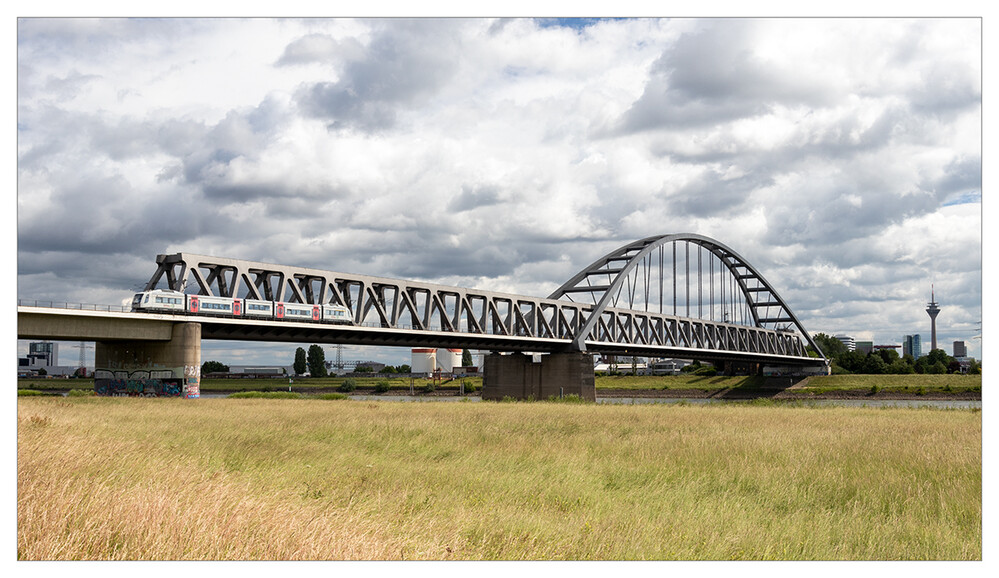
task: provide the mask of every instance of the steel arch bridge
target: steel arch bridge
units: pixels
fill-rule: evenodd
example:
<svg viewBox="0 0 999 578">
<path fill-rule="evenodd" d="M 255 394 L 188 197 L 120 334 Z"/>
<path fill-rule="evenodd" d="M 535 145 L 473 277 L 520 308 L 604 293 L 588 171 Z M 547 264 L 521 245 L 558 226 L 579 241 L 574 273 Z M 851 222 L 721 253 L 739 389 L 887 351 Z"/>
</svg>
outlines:
<svg viewBox="0 0 999 578">
<path fill-rule="evenodd" d="M 617 317 L 629 318 L 636 315 L 635 308 L 664 315 L 671 308 L 673 317 L 691 319 L 696 292 L 696 319 L 703 321 L 706 316 L 713 327 L 715 320 L 730 324 L 771 329 L 780 333 L 798 332 L 821 357 L 821 350 L 779 294 L 749 262 L 724 244 L 703 235 L 684 233 L 648 237 L 619 248 L 605 255 L 577 274 L 549 296 L 550 299 L 567 299 L 575 301 L 572 296 L 581 296 L 594 306 L 592 314 L 573 340 L 574 347 L 582 351 L 595 330 L 600 335 L 614 335 L 613 327 L 623 328 Z M 692 292 L 691 285 L 694 280 L 690 270 L 696 259 L 696 283 Z M 679 302 L 678 282 L 682 278 L 684 300 Z M 671 287 L 664 286 L 668 277 L 673 282 Z M 694 260 L 690 253 L 691 244 L 695 247 Z M 677 248 L 682 247 L 683 253 L 678 259 Z M 703 334 L 699 341 L 712 341 Z M 696 325 L 691 330 L 706 329 Z M 676 270 L 681 262 L 683 271 Z"/>
<path fill-rule="evenodd" d="M 501 351 L 559 352 L 566 351 L 805 365 L 825 364 L 822 352 L 779 294 L 750 263 L 724 244 L 705 236 L 687 233 L 648 237 L 621 247 L 599 258 L 546 298 L 541 298 L 427 283 L 181 253 L 157 256 L 157 268 L 144 290 L 154 290 L 164 279 L 169 289 L 200 295 L 282 301 L 287 303 L 344 305 L 351 311 L 350 326 L 346 327 L 274 322 L 249 331 L 233 319 L 205 318 L 205 338 L 276 340 L 300 339 L 373 345 L 463 347 Z M 821 357 L 808 357 L 805 345 L 810 345 Z"/>
</svg>

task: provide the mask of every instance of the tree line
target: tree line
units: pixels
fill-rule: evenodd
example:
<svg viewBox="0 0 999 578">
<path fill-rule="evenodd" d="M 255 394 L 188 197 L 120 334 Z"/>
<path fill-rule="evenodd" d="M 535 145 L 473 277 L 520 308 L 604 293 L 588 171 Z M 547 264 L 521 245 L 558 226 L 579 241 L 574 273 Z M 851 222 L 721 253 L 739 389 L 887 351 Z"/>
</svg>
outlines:
<svg viewBox="0 0 999 578">
<path fill-rule="evenodd" d="M 811 336 L 827 358 L 831 360 L 833 373 L 888 374 L 932 374 L 961 373 L 961 363 L 941 349 L 933 349 L 928 354 L 916 359 L 910 354 L 900 355 L 895 349 L 881 349 L 866 353 L 859 351 L 849 351 L 846 345 L 834 337 L 821 333 Z M 980 374 L 980 366 L 976 361 L 972 361 L 968 369 L 968 373 Z M 809 354 L 817 356 L 816 352 L 809 346 Z"/>
</svg>

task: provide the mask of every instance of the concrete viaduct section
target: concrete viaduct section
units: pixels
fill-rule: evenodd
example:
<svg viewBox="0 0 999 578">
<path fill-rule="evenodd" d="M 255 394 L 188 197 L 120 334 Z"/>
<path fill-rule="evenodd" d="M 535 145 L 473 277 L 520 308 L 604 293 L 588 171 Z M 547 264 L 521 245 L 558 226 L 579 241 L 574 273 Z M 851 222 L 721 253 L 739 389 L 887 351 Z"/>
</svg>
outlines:
<svg viewBox="0 0 999 578">
<path fill-rule="evenodd" d="M 162 396 L 196 398 L 200 396 L 201 324 L 156 316 L 135 317 L 124 313 L 116 315 L 100 312 L 59 309 L 44 309 L 36 311 L 18 311 L 18 337 L 26 339 L 80 340 L 95 342 L 95 390 L 99 395 L 122 396 Z"/>
<path fill-rule="evenodd" d="M 540 362 L 535 363 L 532 357 L 518 353 L 506 355 L 495 353 L 486 356 L 484 360 L 484 377 L 482 393 L 482 400 L 500 400 L 505 397 L 540 400 L 568 395 L 576 395 L 590 401 L 595 401 L 595 380 L 592 355 L 577 352 L 542 355 Z"/>
</svg>

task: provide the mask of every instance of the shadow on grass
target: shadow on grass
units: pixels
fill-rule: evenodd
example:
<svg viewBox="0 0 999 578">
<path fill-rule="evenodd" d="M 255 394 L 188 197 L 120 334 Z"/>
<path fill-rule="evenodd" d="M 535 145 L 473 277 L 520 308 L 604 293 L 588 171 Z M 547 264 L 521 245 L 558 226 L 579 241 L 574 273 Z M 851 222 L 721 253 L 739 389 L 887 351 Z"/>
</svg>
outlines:
<svg viewBox="0 0 999 578">
<path fill-rule="evenodd" d="M 708 397 L 718 399 L 749 399 L 772 398 L 793 386 L 805 380 L 807 376 L 783 376 L 775 377 L 753 376 L 745 376 L 733 385 L 730 377 L 723 378 L 713 377 L 704 377 L 708 384 L 727 382 L 727 386 L 710 393 Z"/>
</svg>

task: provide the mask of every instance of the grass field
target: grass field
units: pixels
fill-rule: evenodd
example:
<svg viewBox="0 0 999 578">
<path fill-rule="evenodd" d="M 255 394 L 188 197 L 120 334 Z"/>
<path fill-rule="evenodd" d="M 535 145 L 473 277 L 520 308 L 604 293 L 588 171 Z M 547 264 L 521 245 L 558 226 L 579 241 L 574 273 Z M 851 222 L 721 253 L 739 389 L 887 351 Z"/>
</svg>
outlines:
<svg viewBox="0 0 999 578">
<path fill-rule="evenodd" d="M 982 559 L 981 411 L 966 410 L 827 408 L 739 405 L 602 406 L 549 403 L 408 403 L 274 399 L 23 398 L 18 398 L 18 559 Z"/>
<path fill-rule="evenodd" d="M 981 389 L 981 375 L 837 375 L 812 377 L 798 387 L 803 393 L 822 393 L 847 390 L 870 390 L 873 386 L 885 391 L 914 392 L 922 387 L 925 393 L 947 393 Z M 620 389 L 646 390 L 655 389 L 669 389 L 716 390 L 726 388 L 751 390 L 760 386 L 764 378 L 740 376 L 718 376 L 712 377 L 682 375 L 678 376 L 597 376 L 595 382 L 597 390 Z M 287 390 L 289 384 L 297 390 L 320 389 L 335 389 L 343 383 L 344 378 L 331 377 L 327 378 L 298 378 L 291 384 L 286 379 L 202 379 L 201 391 L 268 391 Z M 93 379 L 21 379 L 17 388 L 37 391 L 79 389 L 93 389 Z M 380 381 L 388 381 L 394 393 L 409 392 L 411 386 L 418 392 L 432 382 L 422 378 L 394 377 L 388 375 L 353 379 L 359 389 L 371 389 Z M 462 382 L 478 391 L 482 388 L 482 377 L 468 377 L 454 380 L 435 386 L 444 390 L 457 390 Z"/>
</svg>

